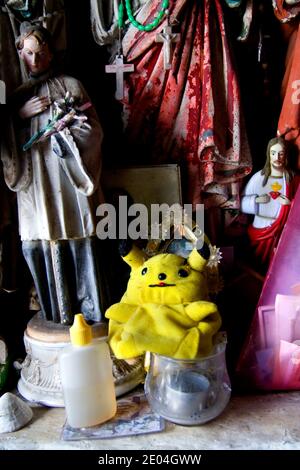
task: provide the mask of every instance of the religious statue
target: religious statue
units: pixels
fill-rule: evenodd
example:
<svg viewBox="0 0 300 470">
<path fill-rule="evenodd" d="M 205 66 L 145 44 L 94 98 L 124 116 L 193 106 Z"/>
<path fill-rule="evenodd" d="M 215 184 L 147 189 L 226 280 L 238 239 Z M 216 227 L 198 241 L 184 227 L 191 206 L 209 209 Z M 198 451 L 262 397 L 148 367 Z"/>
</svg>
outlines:
<svg viewBox="0 0 300 470">
<path fill-rule="evenodd" d="M 115 62 L 107 68 L 108 72 L 116 71 L 118 95 L 123 105 L 124 131 L 132 164 L 151 164 L 180 163 L 185 179 L 185 201 L 195 204 L 204 203 L 206 208 L 213 207 L 239 208 L 238 181 L 251 172 L 251 158 L 242 115 L 239 87 L 225 26 L 223 3 L 219 0 L 189 1 L 185 0 L 110 0 L 104 3 L 100 0 L 91 0 L 91 17 L 94 39 L 100 45 L 110 45 L 115 52 Z M 227 1 L 231 7 L 238 6 L 242 1 Z M 123 77 L 123 70 L 129 72 Z"/>
<path fill-rule="evenodd" d="M 7 98 L 23 82 L 28 80 L 28 71 L 24 63 L 19 56 L 15 46 L 15 42 L 20 33 L 20 25 L 25 20 L 29 21 L 36 25 L 41 24 L 51 32 L 56 51 L 60 51 L 58 55 L 63 56 L 66 49 L 66 26 L 64 4 L 64 0 L 0 0 L 0 81 L 0 92 L 3 83 Z M 4 256 L 0 256 L 0 271 L 3 271 L 3 283 L 0 282 L 0 287 L 4 288 L 11 293 L 20 287 L 19 279 L 23 278 L 17 257 L 22 257 L 19 247 L 15 195 L 9 191 L 5 184 L 3 176 L 1 171 L 0 180 L 1 209 L 0 214 L 0 250 Z M 14 140 L 14 133 L 11 129 L 11 139 Z M 3 132 L 0 138 L 0 145 L 3 138 Z M 4 97 L 1 92 L 0 103 Z"/>
<path fill-rule="evenodd" d="M 54 51 L 50 33 L 41 26 L 23 22 L 16 44 L 19 56 L 27 68 L 30 79 L 16 90 L 9 105 L 14 125 L 14 139 L 8 141 L 2 154 L 5 181 L 11 190 L 17 193 L 19 224 L 23 252 L 34 280 L 44 318 L 65 325 L 72 324 L 74 314 L 82 312 L 87 320 L 98 322 L 103 319 L 104 313 L 101 304 L 97 243 L 94 217 L 100 198 L 99 180 L 101 168 L 101 152 L 102 130 L 97 116 L 81 83 L 69 76 L 55 74 L 53 67 Z"/>
<path fill-rule="evenodd" d="M 248 235 L 252 246 L 259 261 L 264 265 L 268 264 L 278 243 L 282 230 L 286 222 L 290 208 L 291 203 L 296 191 L 298 183 L 298 177 L 295 176 L 289 165 L 287 151 L 287 143 L 282 137 L 276 137 L 269 141 L 267 149 L 267 158 L 264 168 L 253 175 L 244 189 L 241 201 L 241 211 L 245 213 L 254 215 L 254 219 L 252 223 L 248 228 Z"/>
</svg>

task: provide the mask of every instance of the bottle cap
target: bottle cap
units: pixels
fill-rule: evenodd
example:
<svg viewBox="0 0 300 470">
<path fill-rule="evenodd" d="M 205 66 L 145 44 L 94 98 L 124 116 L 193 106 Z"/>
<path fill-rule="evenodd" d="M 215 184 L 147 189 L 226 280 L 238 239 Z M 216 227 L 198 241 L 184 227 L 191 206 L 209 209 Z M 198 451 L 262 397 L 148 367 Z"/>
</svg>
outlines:
<svg viewBox="0 0 300 470">
<path fill-rule="evenodd" d="M 76 346 L 83 346 L 88 344 L 91 343 L 92 339 L 92 329 L 86 322 L 82 313 L 75 315 L 74 319 L 74 323 L 70 329 L 70 333 L 71 343 Z"/>
</svg>

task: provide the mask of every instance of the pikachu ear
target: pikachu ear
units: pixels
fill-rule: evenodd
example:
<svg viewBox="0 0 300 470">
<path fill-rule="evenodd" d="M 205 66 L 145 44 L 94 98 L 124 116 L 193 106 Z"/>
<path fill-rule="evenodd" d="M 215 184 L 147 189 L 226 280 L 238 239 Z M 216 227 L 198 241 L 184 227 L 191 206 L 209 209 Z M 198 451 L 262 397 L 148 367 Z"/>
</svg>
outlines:
<svg viewBox="0 0 300 470">
<path fill-rule="evenodd" d="M 134 245 L 133 245 L 131 240 L 122 240 L 119 245 L 119 250 L 120 254 L 125 262 L 133 269 L 137 268 L 143 265 L 147 258 L 144 252 Z"/>
<path fill-rule="evenodd" d="M 205 268 L 207 264 L 210 254 L 209 245 L 205 242 L 204 242 L 202 247 L 198 250 L 195 248 L 193 249 L 188 258 L 188 263 L 191 267 L 193 269 L 197 271 L 202 272 Z"/>
</svg>

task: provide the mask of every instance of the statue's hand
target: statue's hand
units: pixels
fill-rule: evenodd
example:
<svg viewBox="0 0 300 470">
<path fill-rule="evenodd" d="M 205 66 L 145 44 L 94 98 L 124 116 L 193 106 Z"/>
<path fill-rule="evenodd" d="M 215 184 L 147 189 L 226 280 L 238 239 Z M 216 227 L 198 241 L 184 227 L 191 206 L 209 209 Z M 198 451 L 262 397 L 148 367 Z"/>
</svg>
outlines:
<svg viewBox="0 0 300 470">
<path fill-rule="evenodd" d="M 18 113 L 20 118 L 23 119 L 27 119 L 32 117 L 46 110 L 51 103 L 51 101 L 48 96 L 38 97 L 35 96 L 29 100 L 20 108 Z"/>
<path fill-rule="evenodd" d="M 269 202 L 270 200 L 270 196 L 267 194 L 262 194 L 264 195 L 257 196 L 255 200 L 256 203 L 260 203 L 265 204 Z"/>
<path fill-rule="evenodd" d="M 282 205 L 290 205 L 291 203 L 291 202 L 286 196 L 281 194 L 278 198 L 279 203 Z"/>
</svg>

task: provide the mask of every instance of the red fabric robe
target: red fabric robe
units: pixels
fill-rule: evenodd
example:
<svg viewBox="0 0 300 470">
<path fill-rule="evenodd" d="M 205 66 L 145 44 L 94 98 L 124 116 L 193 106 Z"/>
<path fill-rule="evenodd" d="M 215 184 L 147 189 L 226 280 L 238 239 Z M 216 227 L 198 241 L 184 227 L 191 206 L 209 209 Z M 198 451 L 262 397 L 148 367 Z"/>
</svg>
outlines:
<svg viewBox="0 0 300 470">
<path fill-rule="evenodd" d="M 286 68 L 281 90 L 283 102 L 278 125 L 278 133 L 281 135 L 286 134 L 285 137 L 288 140 L 293 140 L 299 149 L 298 166 L 300 169 L 300 25 L 299 21 L 295 21 L 290 24 L 289 22 L 300 16 L 300 3 L 292 6 L 287 5 L 283 0 L 276 0 L 274 11 L 276 15 L 283 23 L 283 31 L 289 42 L 287 51 L 286 62 Z"/>
<path fill-rule="evenodd" d="M 220 0 L 170 0 L 170 9 L 171 23 L 176 20 L 181 34 L 180 39 L 173 48 L 172 70 L 165 72 L 163 64 L 163 45 L 155 42 L 156 34 L 161 32 L 166 20 L 156 30 L 149 33 L 140 31 L 131 26 L 123 39 L 123 47 L 127 62 L 134 63 L 136 72 L 125 75 L 126 85 L 126 93 L 124 113 L 127 139 L 135 160 L 142 164 L 180 163 L 187 174 L 188 190 L 187 201 L 195 204 L 204 201 L 203 197 L 205 193 L 213 193 L 211 205 L 219 205 L 230 198 L 229 207 L 239 207 L 238 192 L 231 184 L 251 172 L 251 160 L 241 112 L 239 88 L 225 29 L 224 18 Z M 143 24 L 151 22 L 161 7 L 161 0 L 155 0 L 146 4 L 137 18 Z"/>
</svg>

